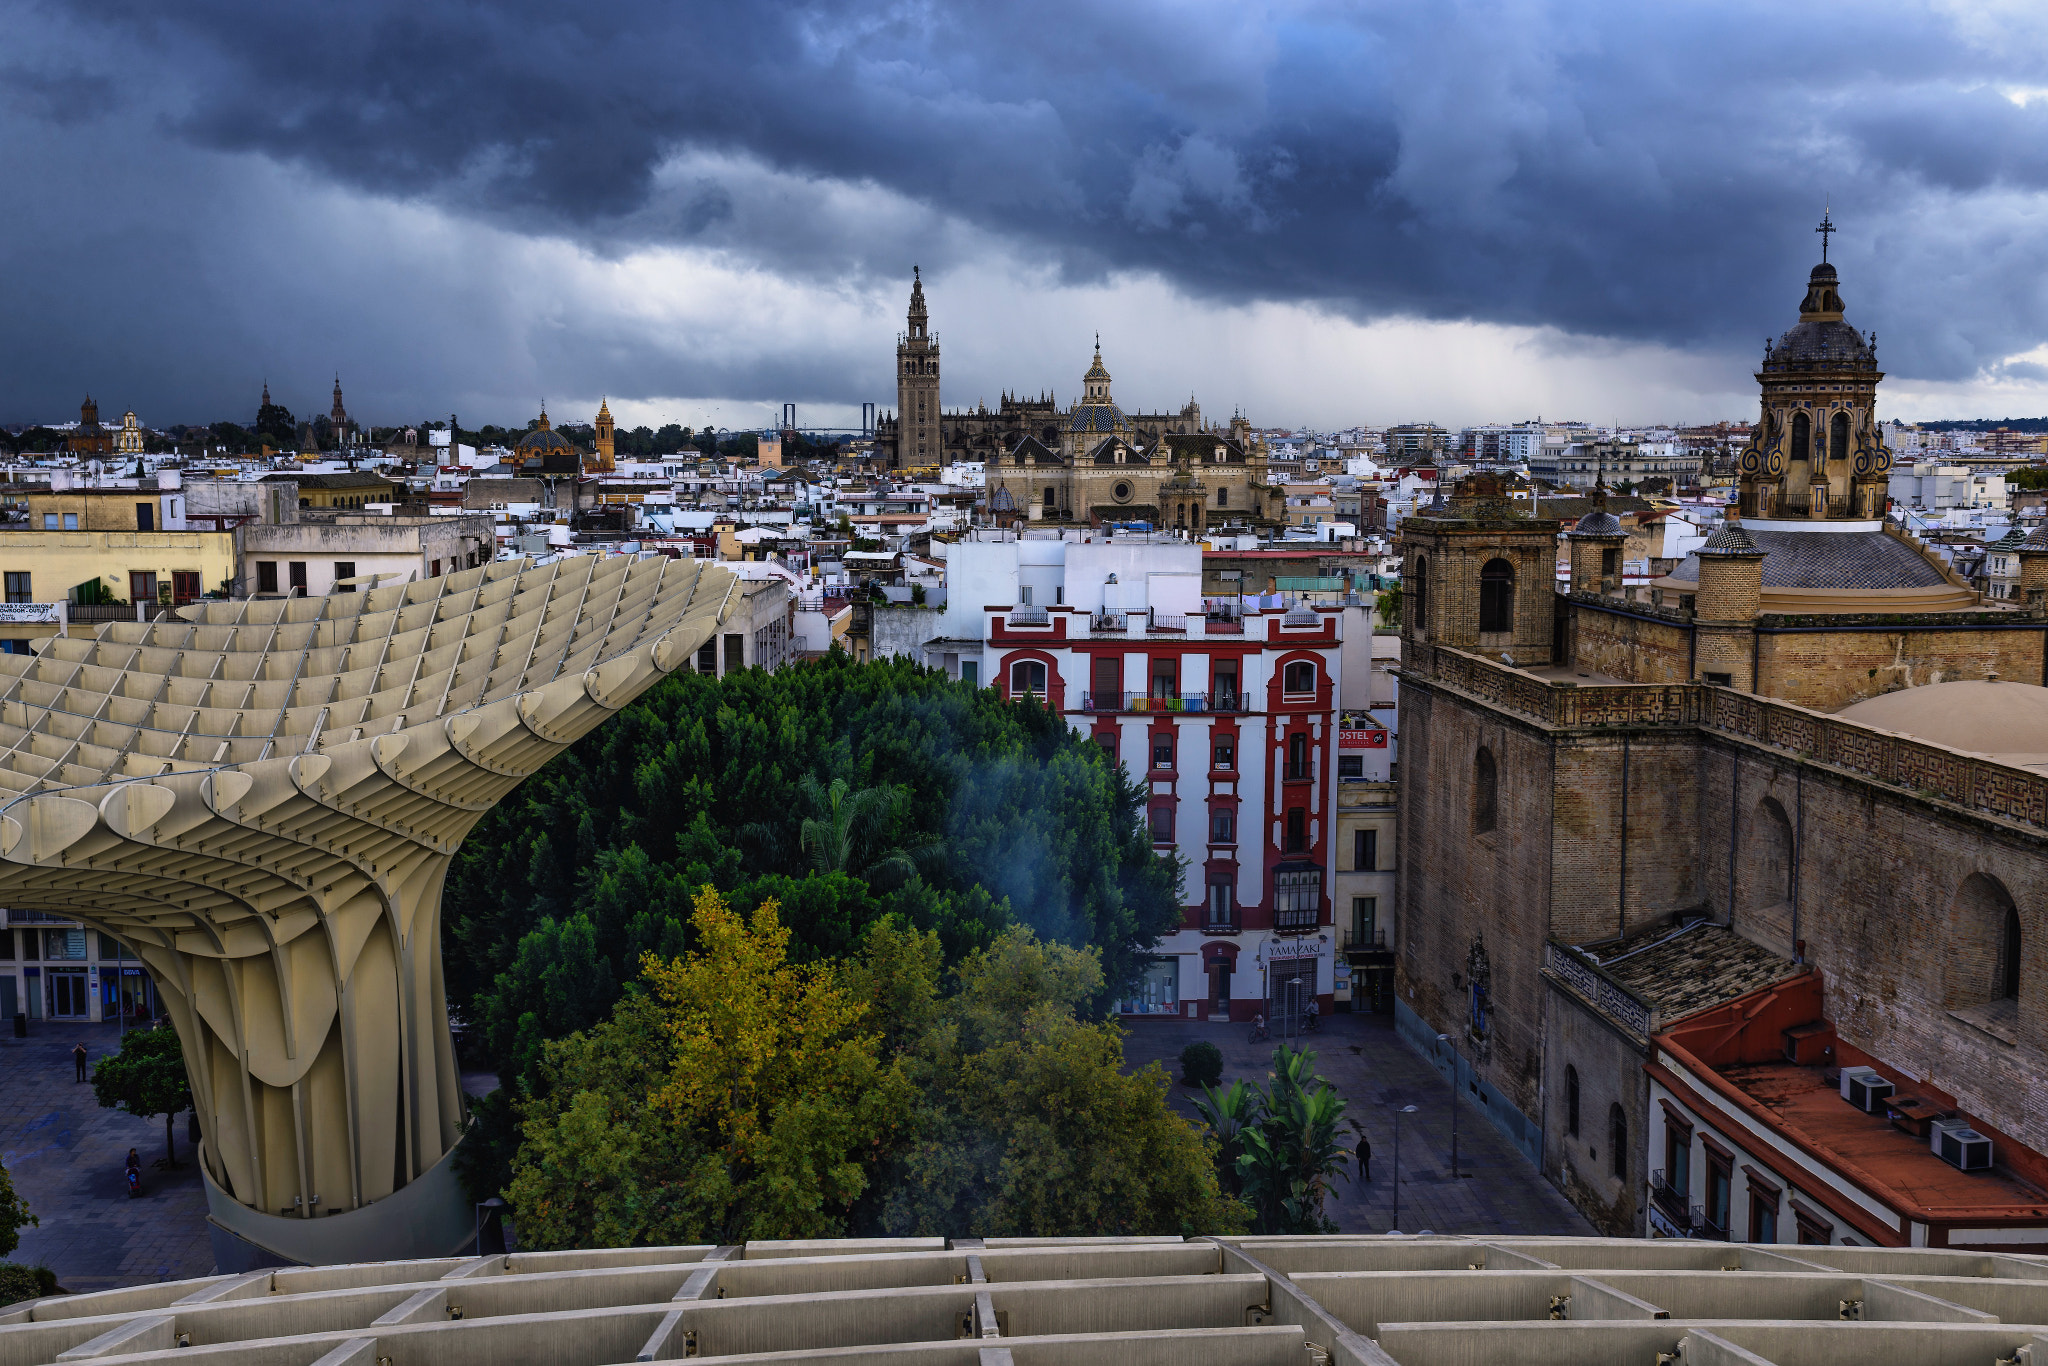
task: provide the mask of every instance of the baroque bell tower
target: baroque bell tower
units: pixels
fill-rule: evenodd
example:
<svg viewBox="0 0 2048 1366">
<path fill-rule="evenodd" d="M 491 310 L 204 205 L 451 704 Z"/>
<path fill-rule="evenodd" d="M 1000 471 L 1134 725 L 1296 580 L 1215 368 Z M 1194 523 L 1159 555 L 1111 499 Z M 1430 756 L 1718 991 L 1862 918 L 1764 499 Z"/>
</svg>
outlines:
<svg viewBox="0 0 2048 1366">
<path fill-rule="evenodd" d="M 1823 261 L 1813 268 L 1798 322 L 1773 343 L 1768 340 L 1757 378 L 1761 392 L 1761 416 L 1738 460 L 1741 516 L 1760 519 L 1867 520 L 1884 516 L 1891 458 L 1875 416 L 1875 394 L 1883 375 L 1877 368 L 1874 334 L 1864 334 L 1845 322 L 1837 269 L 1826 260 L 1828 236 L 1837 230 L 1827 216 L 1816 231 L 1823 237 Z"/>
<path fill-rule="evenodd" d="M 898 340 L 898 398 L 899 416 L 896 467 L 943 463 L 940 418 L 940 349 L 929 333 L 927 309 L 918 268 L 914 266 L 914 278 L 907 318 L 907 330 Z"/>
</svg>

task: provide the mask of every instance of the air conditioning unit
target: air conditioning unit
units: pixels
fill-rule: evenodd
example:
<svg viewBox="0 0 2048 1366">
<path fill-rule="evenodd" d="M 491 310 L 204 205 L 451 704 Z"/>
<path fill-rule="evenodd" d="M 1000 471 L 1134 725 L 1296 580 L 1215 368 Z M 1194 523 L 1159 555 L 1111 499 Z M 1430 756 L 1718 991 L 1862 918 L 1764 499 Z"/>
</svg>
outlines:
<svg viewBox="0 0 2048 1366">
<path fill-rule="evenodd" d="M 1943 1160 L 1963 1171 L 1989 1171 L 1993 1165 L 1993 1144 L 1991 1139 L 1969 1127 L 1962 1120 L 1936 1120 L 1930 1126 L 1930 1149 Z"/>
<path fill-rule="evenodd" d="M 1844 1067 L 1840 1075 L 1840 1095 L 1855 1107 L 1868 1113 L 1882 1113 L 1884 1101 L 1895 1091 L 1894 1084 L 1868 1066 Z"/>
</svg>

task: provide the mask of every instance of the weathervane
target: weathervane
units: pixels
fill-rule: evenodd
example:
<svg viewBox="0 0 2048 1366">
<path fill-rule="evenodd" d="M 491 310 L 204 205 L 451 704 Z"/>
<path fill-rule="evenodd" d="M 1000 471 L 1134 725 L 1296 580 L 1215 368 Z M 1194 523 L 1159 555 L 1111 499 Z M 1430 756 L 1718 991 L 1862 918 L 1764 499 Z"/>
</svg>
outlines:
<svg viewBox="0 0 2048 1366">
<path fill-rule="evenodd" d="M 1824 214 L 1822 222 L 1815 230 L 1823 238 L 1823 264 L 1827 264 L 1828 240 L 1830 234 L 1840 230 L 1831 223 L 1831 205 L 1824 205 Z"/>
</svg>

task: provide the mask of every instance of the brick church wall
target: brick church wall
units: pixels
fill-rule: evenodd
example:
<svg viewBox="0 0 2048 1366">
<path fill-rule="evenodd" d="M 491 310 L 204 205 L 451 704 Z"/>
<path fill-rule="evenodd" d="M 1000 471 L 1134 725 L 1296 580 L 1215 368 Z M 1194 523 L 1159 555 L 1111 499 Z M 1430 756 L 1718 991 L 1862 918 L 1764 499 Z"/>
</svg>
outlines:
<svg viewBox="0 0 2048 1366">
<path fill-rule="evenodd" d="M 1624 1217 L 1589 1156 L 1552 1158 L 1556 1078 L 1544 1076 L 1543 941 L 1610 938 L 1619 927 L 1620 792 L 1625 736 L 1629 773 L 1628 928 L 1688 909 L 1727 919 L 1738 933 L 1788 956 L 1799 939 L 1825 982 L 1827 1014 L 1846 1043 L 1937 1089 L 1987 1126 L 2041 1151 L 2048 1145 L 2048 1013 L 2048 806 L 2027 776 L 1951 752 L 1717 689 L 1697 688 L 1699 723 L 1550 728 L 1514 705 L 1520 699 L 1589 701 L 1596 690 L 1510 694 L 1488 703 L 1412 675 L 1404 685 L 1403 913 L 1398 959 L 1401 998 L 1434 1028 L 1460 1030 L 1468 1004 L 1451 976 L 1464 970 L 1472 936 L 1483 934 L 1489 952 L 1494 1006 L 1492 1047 L 1480 1074 L 1527 1115 L 1546 1120 L 1546 1168 L 1606 1227 Z M 2024 956 L 2014 1044 L 1951 1011 L 1990 996 L 2000 932 L 1982 895 L 1963 895 L 1973 875 L 1994 881 L 2020 913 Z M 1498 756 L 1498 826 L 1489 836 L 1470 834 L 1471 756 L 1483 742 Z M 1588 1120 L 1594 1089 L 1582 1071 L 1582 1124 L 1605 1128 L 1607 1099 Z M 2009 807 L 2012 819 L 1969 806 Z"/>
<path fill-rule="evenodd" d="M 1403 785 L 1399 846 L 1405 871 L 1396 986 L 1402 1000 L 1435 1030 L 1454 1034 L 1471 1057 L 1466 1031 L 1469 1008 L 1467 972 L 1472 943 L 1481 936 L 1491 965 L 1492 1029 L 1476 1070 L 1527 1117 L 1540 1114 L 1542 983 L 1532 968 L 1541 961 L 1544 923 L 1543 891 L 1550 883 L 1552 785 L 1547 742 L 1527 727 L 1444 695 L 1404 691 L 1402 703 Z M 1496 759 L 1496 827 L 1491 833 L 1473 833 L 1474 757 L 1483 744 Z"/>
<path fill-rule="evenodd" d="M 1787 632 L 1764 631 L 1758 644 L 1759 693 L 1830 713 L 1861 699 L 1900 689 L 1962 679 L 1981 679 L 1994 671 L 2007 680 L 2040 684 L 2048 681 L 2043 672 L 2043 645 L 2048 633 L 2039 629 L 1858 631 L 1822 630 Z M 1765 617 L 1760 623 L 1770 627 L 1774 619 Z"/>
<path fill-rule="evenodd" d="M 1681 619 L 1659 620 L 1646 615 L 1633 615 L 1576 598 L 1559 602 L 1559 608 L 1569 612 L 1568 632 L 1574 668 L 1632 682 L 1653 683 L 1682 683 L 1691 681 L 1692 653 L 1690 626 Z"/>
</svg>

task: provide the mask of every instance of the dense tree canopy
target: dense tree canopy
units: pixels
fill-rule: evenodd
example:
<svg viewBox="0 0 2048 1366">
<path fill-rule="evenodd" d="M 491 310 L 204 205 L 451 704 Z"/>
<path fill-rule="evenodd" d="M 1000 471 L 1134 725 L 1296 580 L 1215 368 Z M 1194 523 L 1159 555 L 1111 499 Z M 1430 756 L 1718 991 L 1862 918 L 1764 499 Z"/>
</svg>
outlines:
<svg viewBox="0 0 2048 1366">
<path fill-rule="evenodd" d="M 1095 949 L 1101 970 L 1092 1005 L 1134 981 L 1144 951 L 1178 923 L 1175 868 L 1155 857 L 1138 815 L 1143 793 L 1057 716 L 897 660 L 857 665 L 837 656 L 780 670 L 674 676 L 528 780 L 472 832 L 451 874 L 446 901 L 448 994 L 507 1083 L 534 1078 L 544 1042 L 602 1022 L 648 952 L 669 959 L 685 950 L 692 897 L 710 884 L 744 913 L 776 900 L 796 962 L 846 958 L 884 915 L 935 937 L 948 961 L 991 944 L 1015 921 L 1045 940 Z"/>
<path fill-rule="evenodd" d="M 1019 926 L 965 957 L 945 984 L 938 936 L 887 916 L 869 925 L 853 955 L 805 963 L 790 962 L 791 937 L 771 899 L 743 918 L 708 890 L 696 899 L 685 957 L 644 959 L 642 979 L 595 1028 L 546 1045 L 508 1190 L 523 1245 L 541 1248 L 714 1242 L 868 1234 L 1194 1234 L 1242 1231 L 1247 1209 L 1220 1189 L 1210 1143 L 1165 1103 L 1166 1079 L 1156 1065 L 1125 1077 L 1119 1027 L 1077 1017 L 1103 985 L 1095 953 L 1042 942 Z"/>
</svg>

